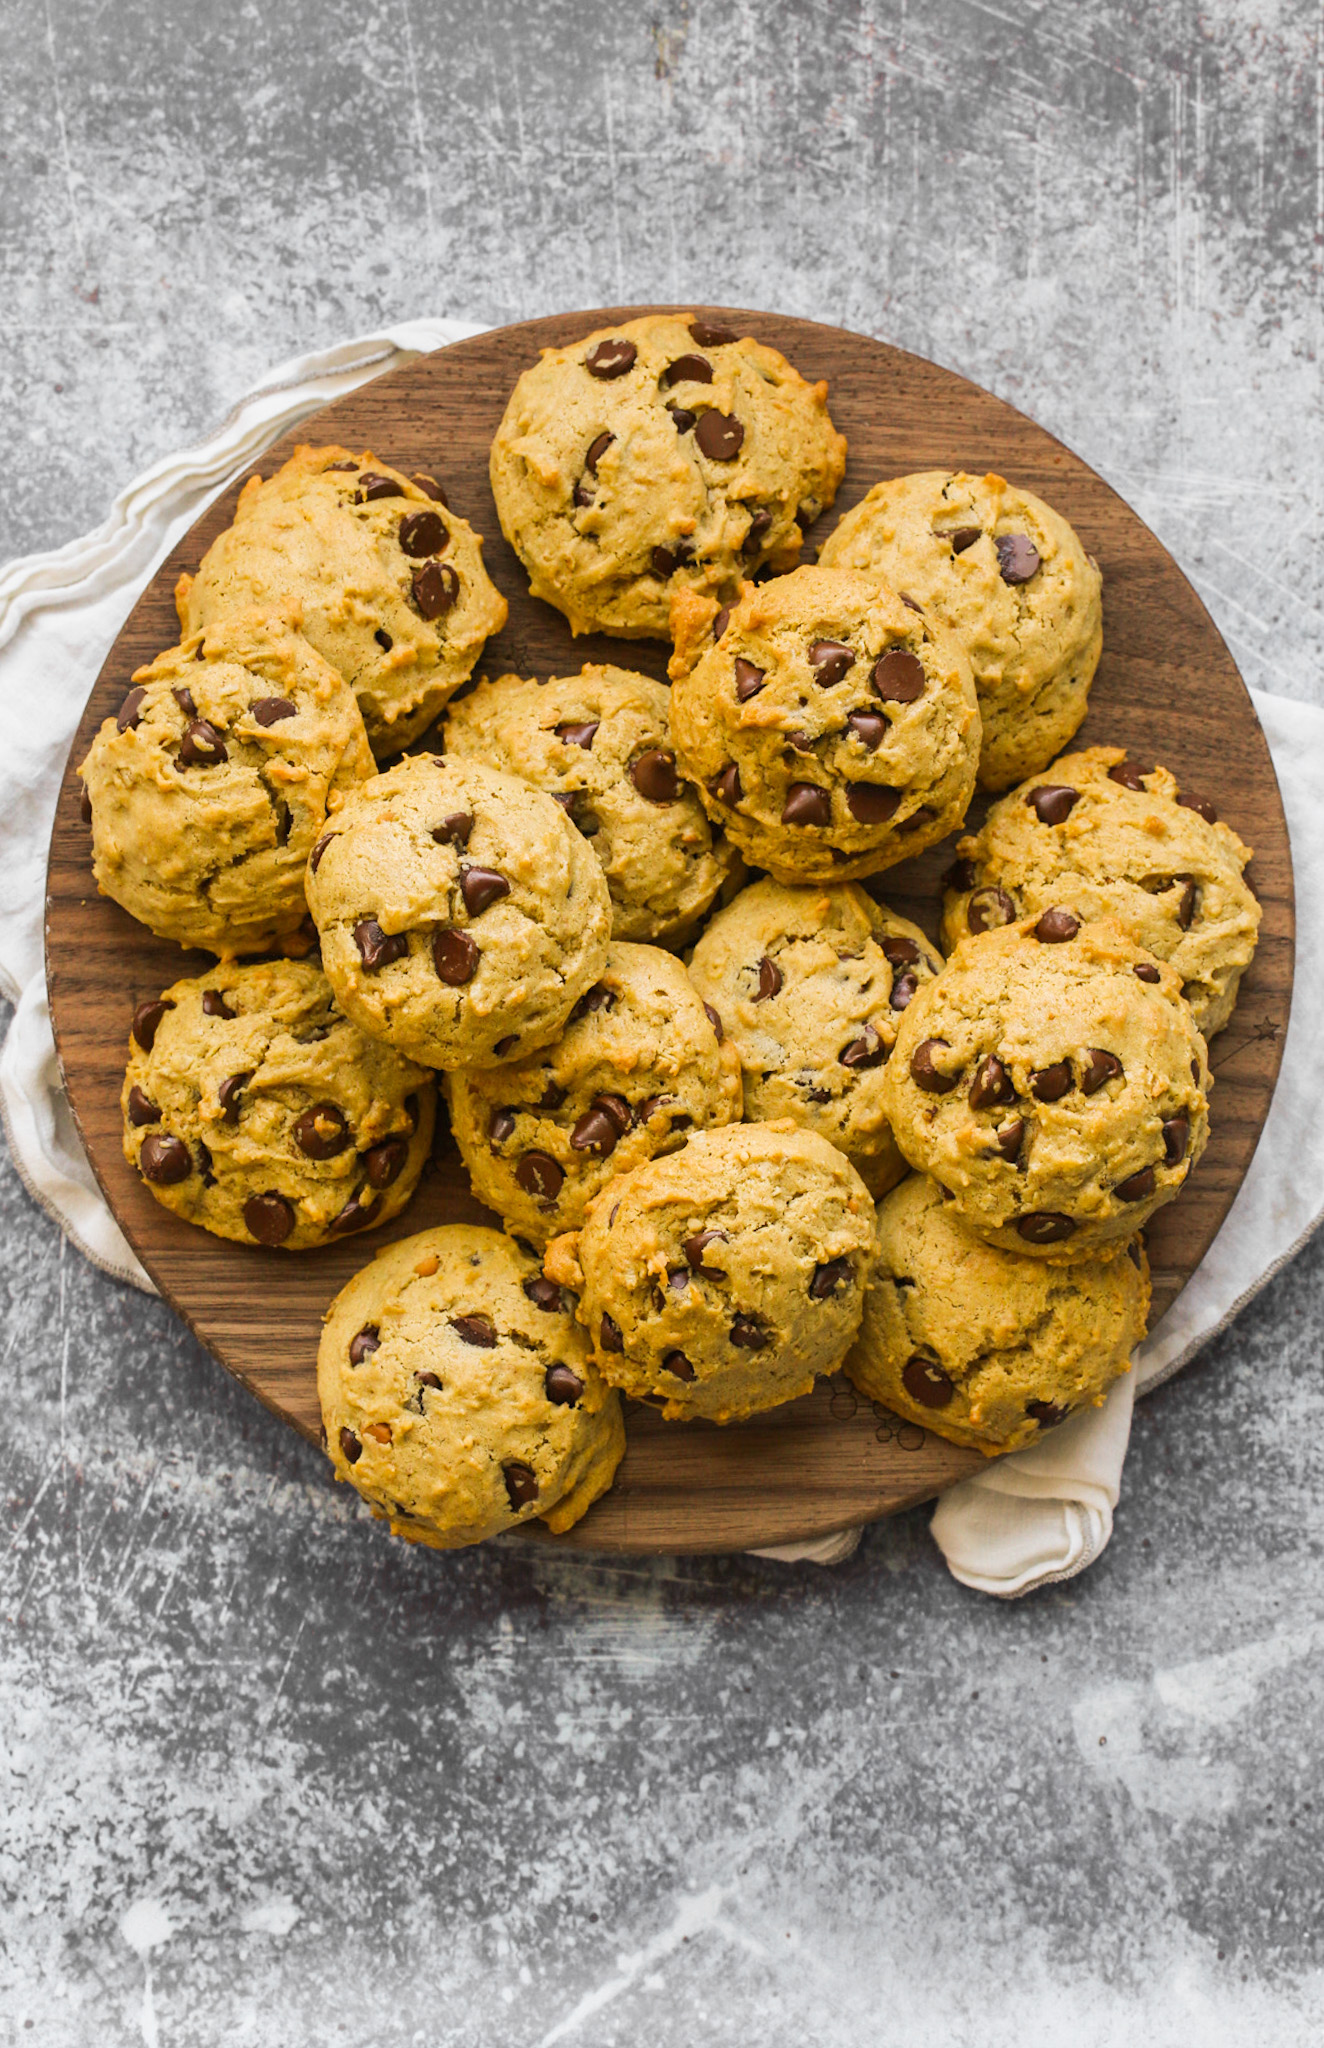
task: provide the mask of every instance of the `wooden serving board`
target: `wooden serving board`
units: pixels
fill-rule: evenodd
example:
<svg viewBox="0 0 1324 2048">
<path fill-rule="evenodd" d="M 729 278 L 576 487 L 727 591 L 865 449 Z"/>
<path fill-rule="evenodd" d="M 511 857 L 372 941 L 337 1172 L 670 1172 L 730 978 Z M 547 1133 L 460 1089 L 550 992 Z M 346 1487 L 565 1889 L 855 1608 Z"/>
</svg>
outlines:
<svg viewBox="0 0 1324 2048">
<path fill-rule="evenodd" d="M 1038 492 L 1072 521 L 1104 572 L 1105 649 L 1080 743 L 1124 743 L 1140 761 L 1168 764 L 1183 786 L 1208 796 L 1256 851 L 1250 877 L 1265 911 L 1258 952 L 1231 1026 L 1214 1042 L 1213 1137 L 1181 1200 L 1159 1212 L 1148 1233 L 1157 1315 L 1171 1303 L 1205 1252 L 1239 1188 L 1267 1113 L 1285 1035 L 1292 980 L 1292 877 L 1286 828 L 1267 745 L 1230 654 L 1185 576 L 1136 515 L 1074 455 L 1014 409 L 949 371 L 858 334 L 772 314 L 708 307 L 695 310 L 779 347 L 809 379 L 828 378 L 831 411 L 851 450 L 839 500 L 809 536 L 812 548 L 878 478 L 941 465 L 995 471 Z M 216 502 L 160 570 L 130 616 L 95 686 L 70 756 L 51 844 L 47 930 L 51 1013 L 70 1102 L 95 1172 L 124 1231 L 162 1292 L 219 1360 L 268 1406 L 312 1440 L 319 1430 L 314 1363 L 322 1313 L 334 1293 L 382 1242 L 443 1221 L 491 1220 L 473 1199 L 447 1135 L 409 1211 L 385 1230 L 311 1253 L 289 1254 L 225 1244 L 161 1209 L 122 1158 L 119 1092 L 134 1005 L 209 962 L 157 940 L 94 890 L 75 774 L 97 724 L 121 702 L 133 671 L 177 638 L 171 588 L 230 520 L 242 476 Z M 862 1399 L 840 1377 L 785 1409 L 732 1428 L 663 1424 L 650 1409 L 629 1407 L 629 1448 L 613 1489 L 567 1537 L 527 1524 L 534 1539 L 605 1551 L 704 1552 L 789 1542 L 892 1512 L 933 1495 L 983 1462 Z M 616 660 L 665 679 L 665 645 L 572 637 L 560 614 L 529 597 L 526 576 L 501 535 L 488 483 L 488 448 L 516 376 L 545 348 L 654 309 L 635 307 L 554 316 L 468 339 L 385 376 L 324 410 L 262 458 L 268 476 L 299 441 L 336 441 L 443 479 L 452 505 L 485 537 L 487 567 L 510 603 L 509 623 L 480 664 L 485 673 L 566 674 L 588 661 Z M 886 898 L 936 934 L 939 880 L 951 843 L 885 876 Z"/>
</svg>

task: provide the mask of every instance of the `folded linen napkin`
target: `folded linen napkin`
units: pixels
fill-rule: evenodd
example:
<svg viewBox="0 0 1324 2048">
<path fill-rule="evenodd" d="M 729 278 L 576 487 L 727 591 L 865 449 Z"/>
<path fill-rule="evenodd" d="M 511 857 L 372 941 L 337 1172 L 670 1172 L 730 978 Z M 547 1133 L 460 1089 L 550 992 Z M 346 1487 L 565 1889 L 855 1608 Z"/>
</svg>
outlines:
<svg viewBox="0 0 1324 2048">
<path fill-rule="evenodd" d="M 45 864 L 56 797 L 69 744 L 93 681 L 131 607 L 161 561 L 217 494 L 271 443 L 320 406 L 418 355 L 482 330 L 471 323 L 425 318 L 285 363 L 206 439 L 155 464 L 120 495 L 102 528 L 51 553 L 21 559 L 0 570 L 0 815 L 6 819 L 9 889 L 0 900 L 0 992 L 17 1007 L 0 1059 L 0 1112 L 18 1171 L 34 1199 L 87 1257 L 118 1280 L 155 1291 L 101 1197 L 63 1097 L 47 1008 L 42 953 Z M 933 1530 L 953 1573 L 967 1585 L 1008 1597 L 1085 1569 L 1109 1541 L 1134 1397 L 1180 1368 L 1299 1248 L 1324 1213 L 1324 1136 L 1314 1098 L 1307 1034 L 1324 1001 L 1324 722 L 1312 706 L 1254 693 L 1279 774 L 1296 861 L 1299 945 L 1295 1005 L 1278 1090 L 1252 1167 L 1208 1257 L 1102 1408 L 1075 1416 L 1043 1444 L 996 1462 L 942 1497 Z M 858 1530 L 755 1554 L 787 1561 L 838 1562 L 856 1547 Z"/>
</svg>

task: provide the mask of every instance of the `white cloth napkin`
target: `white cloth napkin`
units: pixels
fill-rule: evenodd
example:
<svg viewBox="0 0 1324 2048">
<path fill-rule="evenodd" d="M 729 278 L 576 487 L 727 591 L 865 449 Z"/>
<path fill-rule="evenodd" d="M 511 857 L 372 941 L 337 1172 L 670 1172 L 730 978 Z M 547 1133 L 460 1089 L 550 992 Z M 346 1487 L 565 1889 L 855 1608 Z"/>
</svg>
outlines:
<svg viewBox="0 0 1324 2048">
<path fill-rule="evenodd" d="M 482 329 L 470 323 L 433 319 L 406 323 L 282 365 L 205 440 L 154 465 L 119 497 L 103 527 L 55 552 L 21 559 L 0 570 L 0 815 L 6 822 L 8 888 L 0 898 L 0 992 L 17 1007 L 0 1059 L 0 1112 L 16 1167 L 32 1196 L 88 1258 L 116 1278 L 155 1291 L 107 1209 L 77 1137 L 60 1084 L 46 1000 L 42 948 L 46 857 L 56 797 L 68 747 L 93 681 L 128 612 L 161 561 L 217 494 L 269 445 L 310 413 L 372 377 Z M 1102 1409 L 1077 1414 L 1042 1444 L 996 1463 L 946 1493 L 934 1515 L 933 1531 L 955 1576 L 974 1588 L 1008 1597 L 1085 1569 L 1109 1541 L 1135 1394 L 1176 1372 L 1299 1248 L 1324 1212 L 1324 1128 L 1318 1115 L 1309 1042 L 1324 996 L 1324 713 L 1304 704 L 1255 693 L 1283 791 L 1296 862 L 1298 931 L 1296 997 L 1278 1089 L 1256 1158 L 1211 1252 Z M 860 1533 L 851 1529 L 818 1541 L 755 1553 L 784 1561 L 838 1562 L 854 1550 Z"/>
</svg>

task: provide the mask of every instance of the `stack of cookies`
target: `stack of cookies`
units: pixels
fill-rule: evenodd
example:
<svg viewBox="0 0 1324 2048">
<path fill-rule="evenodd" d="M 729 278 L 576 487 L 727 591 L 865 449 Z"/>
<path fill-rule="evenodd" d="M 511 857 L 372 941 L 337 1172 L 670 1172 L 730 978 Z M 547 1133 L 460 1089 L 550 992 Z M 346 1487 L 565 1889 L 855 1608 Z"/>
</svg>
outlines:
<svg viewBox="0 0 1324 2048">
<path fill-rule="evenodd" d="M 399 1535 L 442 1548 L 475 1542 L 536 1516 L 565 1530 L 610 1485 L 624 1448 L 621 1396 L 653 1404 L 667 1420 L 734 1421 L 793 1399 L 838 1368 L 897 1413 L 992 1455 L 1033 1441 L 1127 1370 L 1149 1308 L 1142 1225 L 1184 1185 L 1208 1138 L 1208 1037 L 1227 1022 L 1259 925 L 1242 843 L 1205 801 L 1114 747 L 1058 756 L 1082 722 L 1102 642 L 1101 574 L 1061 515 L 998 477 L 934 471 L 876 484 L 806 562 L 802 536 L 835 499 L 847 453 L 826 401 L 776 350 L 698 317 L 650 316 L 549 351 L 517 381 L 490 451 L 495 506 L 534 591 L 580 631 L 669 641 L 671 688 L 622 664 L 555 677 L 471 676 L 507 608 L 439 482 L 338 447 L 301 449 L 272 479 L 247 484 L 231 526 L 178 588 L 182 641 L 142 672 L 82 764 L 98 885 L 159 935 L 212 951 L 219 964 L 139 1006 L 124 1085 L 125 1153 L 155 1197 L 184 1219 L 244 1244 L 299 1252 L 391 1220 L 408 1203 L 431 1147 L 438 1076 L 471 1187 L 505 1228 L 439 1227 L 390 1244 L 330 1304 L 317 1372 L 330 1458 Z M 977 788 L 998 797 L 947 873 L 940 942 L 882 902 L 875 877 L 962 828 Z M 400 754 L 446 713 L 427 751 Z"/>
</svg>

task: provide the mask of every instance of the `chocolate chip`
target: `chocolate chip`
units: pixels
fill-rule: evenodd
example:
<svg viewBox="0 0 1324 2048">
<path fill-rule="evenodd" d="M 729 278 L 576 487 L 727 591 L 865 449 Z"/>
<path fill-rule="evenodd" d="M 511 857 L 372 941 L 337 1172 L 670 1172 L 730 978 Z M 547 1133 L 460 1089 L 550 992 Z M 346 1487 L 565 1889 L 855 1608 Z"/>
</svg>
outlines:
<svg viewBox="0 0 1324 2048">
<path fill-rule="evenodd" d="M 549 1079 L 540 1098 L 534 1106 L 538 1110 L 545 1113 L 552 1113 L 562 1106 L 566 1098 L 566 1090 Z"/>
<path fill-rule="evenodd" d="M 1028 536 L 1021 534 L 994 536 L 1002 580 L 1009 585 L 1020 585 L 1029 581 L 1041 567 L 1040 555 Z"/>
<path fill-rule="evenodd" d="M 677 432 L 682 434 L 691 430 L 694 426 L 698 417 L 697 412 L 673 403 L 667 405 L 666 409 L 672 418 Z"/>
<path fill-rule="evenodd" d="M 756 553 L 762 545 L 764 537 L 772 525 L 772 513 L 764 507 L 753 513 L 742 544 L 742 552 L 747 555 Z"/>
<path fill-rule="evenodd" d="M 959 858 L 947 869 L 942 878 L 944 887 L 949 890 L 960 893 L 970 890 L 974 885 L 976 878 L 976 871 L 973 862 L 964 858 Z"/>
<path fill-rule="evenodd" d="M 873 1026 L 869 1024 L 862 1035 L 849 1042 L 838 1055 L 838 1062 L 850 1070 L 873 1068 L 885 1062 L 887 1055 L 887 1047 Z"/>
<path fill-rule="evenodd" d="M 694 1368 L 683 1351 L 674 1349 L 665 1354 L 662 1361 L 663 1369 L 686 1382 L 693 1382 L 696 1377 Z"/>
<path fill-rule="evenodd" d="M 1075 1082 L 1070 1062 L 1064 1060 L 1032 1073 L 1030 1082 L 1031 1092 L 1038 1101 L 1049 1103 L 1059 1100 L 1071 1090 Z"/>
<path fill-rule="evenodd" d="M 141 686 L 130 690 L 123 700 L 118 713 L 116 722 L 119 732 L 136 729 L 141 720 L 141 707 L 147 694 L 146 688 Z"/>
<path fill-rule="evenodd" d="M 383 1189 L 393 1184 L 404 1169 L 408 1158 L 409 1142 L 405 1136 L 399 1135 L 382 1141 L 364 1152 L 362 1160 L 369 1184 L 374 1188 Z"/>
<path fill-rule="evenodd" d="M 380 1326 L 370 1324 L 362 1327 L 351 1340 L 348 1353 L 351 1366 L 358 1367 L 380 1348 Z"/>
<path fill-rule="evenodd" d="M 538 1483 L 532 1468 L 520 1462 L 510 1462 L 502 1466 L 503 1477 L 511 1509 L 517 1511 L 535 1501 L 538 1495 Z"/>
<path fill-rule="evenodd" d="M 1179 793 L 1176 799 L 1179 806 L 1190 809 L 1211 825 L 1217 823 L 1217 812 L 1214 806 L 1208 799 L 1198 796 Z"/>
<path fill-rule="evenodd" d="M 710 787 L 712 793 L 721 804 L 734 809 L 743 799 L 743 789 L 738 767 L 732 762 L 716 777 Z"/>
<path fill-rule="evenodd" d="M 920 962 L 921 954 L 918 945 L 909 938 L 902 935 L 885 937 L 881 943 L 881 950 L 884 956 L 894 967 L 915 965 Z"/>
<path fill-rule="evenodd" d="M 332 832 L 326 832 L 316 843 L 310 855 L 310 870 L 315 874 L 319 867 L 326 850 L 337 835 Z"/>
<path fill-rule="evenodd" d="M 782 824 L 804 827 L 826 827 L 831 825 L 831 800 L 828 790 L 814 783 L 792 782 L 780 816 Z"/>
<path fill-rule="evenodd" d="M 502 874 L 487 868 L 473 865 L 461 873 L 461 891 L 468 913 L 474 917 L 481 915 L 490 905 L 510 895 L 510 883 Z"/>
<path fill-rule="evenodd" d="M 1143 779 L 1143 771 L 1129 761 L 1123 760 L 1108 770 L 1108 778 L 1121 786 L 1133 791 L 1143 791 L 1145 787 Z"/>
<path fill-rule="evenodd" d="M 360 1190 L 345 1205 L 328 1226 L 333 1234 L 343 1234 L 353 1231 L 374 1220 L 377 1203 L 376 1195 L 368 1196 L 366 1190 Z"/>
<path fill-rule="evenodd" d="M 383 499 L 404 496 L 404 487 L 393 478 L 380 473 L 365 470 L 360 473 L 355 503 L 365 503 Z"/>
<path fill-rule="evenodd" d="M 1152 1166 L 1139 1170 L 1117 1185 L 1114 1191 L 1121 1200 L 1129 1203 L 1146 1200 L 1154 1193 L 1156 1184 L 1155 1170 Z"/>
<path fill-rule="evenodd" d="M 977 526 L 964 526 L 953 530 L 944 537 L 949 538 L 953 554 L 959 555 L 971 547 L 981 536 L 982 529 Z"/>
<path fill-rule="evenodd" d="M 449 541 L 449 531 L 438 513 L 427 510 L 409 513 L 401 520 L 398 532 L 399 545 L 407 556 L 414 559 L 436 556 L 443 552 Z"/>
<path fill-rule="evenodd" d="M 339 1433 L 339 1445 L 346 1462 L 352 1465 L 359 1460 L 362 1450 L 362 1444 L 354 1431 L 347 1426 L 342 1426 Z"/>
<path fill-rule="evenodd" d="M 298 715 L 298 707 L 291 699 L 279 697 L 269 697 L 257 700 L 251 706 L 252 714 L 256 721 L 266 729 L 277 723 Z"/>
<path fill-rule="evenodd" d="M 345 1150 L 350 1142 L 349 1126 L 343 1112 L 332 1102 L 320 1102 L 306 1110 L 294 1121 L 293 1134 L 296 1144 L 305 1155 L 316 1160 L 330 1159 Z"/>
<path fill-rule="evenodd" d="M 290 1202 L 275 1191 L 250 1196 L 244 1203 L 243 1216 L 246 1228 L 258 1242 L 268 1247 L 278 1246 L 288 1238 L 296 1227 L 296 1213 Z"/>
<path fill-rule="evenodd" d="M 636 362 L 637 348 L 633 342 L 623 338 L 608 338 L 596 344 L 585 359 L 585 366 L 594 377 L 604 381 L 616 378 L 628 372 Z"/>
<path fill-rule="evenodd" d="M 564 1182 L 564 1174 L 557 1162 L 546 1153 L 534 1150 L 524 1154 L 519 1161 L 515 1173 L 516 1182 L 526 1192 L 544 1202 L 555 1202 Z"/>
<path fill-rule="evenodd" d="M 1018 1219 L 1016 1226 L 1017 1232 L 1025 1241 L 1037 1244 L 1046 1244 L 1064 1241 L 1074 1233 L 1076 1225 L 1072 1219 L 1063 1214 L 1055 1212 L 1030 1212 Z"/>
<path fill-rule="evenodd" d="M 129 1122 L 136 1127 L 147 1126 L 159 1122 L 161 1118 L 161 1110 L 151 1102 L 139 1086 L 135 1084 L 131 1088 L 129 1094 L 127 1112 Z"/>
<path fill-rule="evenodd" d="M 740 1312 L 734 1318 L 730 1327 L 729 1340 L 733 1346 L 750 1350 L 761 1350 L 767 1348 L 770 1340 L 768 1331 L 757 1317 Z"/>
<path fill-rule="evenodd" d="M 876 750 L 888 730 L 889 721 L 884 715 L 866 710 L 854 710 L 847 715 L 846 722 L 847 729 L 871 752 Z"/>
<path fill-rule="evenodd" d="M 851 1284 L 854 1276 L 850 1258 L 842 1257 L 816 1265 L 808 1290 L 811 1299 L 822 1300 L 829 1298 L 841 1287 Z"/>
<path fill-rule="evenodd" d="M 1183 883 L 1182 895 L 1177 908 L 1177 921 L 1181 930 L 1185 931 L 1189 929 L 1193 921 L 1197 898 L 1197 889 L 1194 879 L 1188 876 L 1180 876 L 1175 879 Z"/>
<path fill-rule="evenodd" d="M 1147 983 L 1156 984 L 1160 982 L 1161 974 L 1159 967 L 1151 963 L 1142 962 L 1135 965 L 1134 970 L 1136 977 Z"/>
<path fill-rule="evenodd" d="M 534 1275 L 523 1281 L 523 1290 L 527 1298 L 542 1312 L 565 1312 L 565 1301 L 560 1287 L 543 1275 Z"/>
<path fill-rule="evenodd" d="M 919 984 L 917 975 L 912 971 L 907 970 L 895 976 L 889 997 L 889 1007 L 898 1012 L 905 1009 L 917 991 Z"/>
<path fill-rule="evenodd" d="M 476 973 L 482 951 L 467 931 L 448 927 L 435 929 L 432 940 L 432 950 L 435 970 L 440 980 L 448 986 L 461 987 L 470 982 Z"/>
<path fill-rule="evenodd" d="M 729 328 L 696 318 L 691 321 L 690 330 L 693 340 L 701 346 L 714 347 L 732 344 L 738 339 L 736 333 Z"/>
<path fill-rule="evenodd" d="M 1079 799 L 1079 791 L 1069 786 L 1045 784 L 1036 787 L 1027 793 L 1024 800 L 1026 805 L 1034 810 L 1039 820 L 1046 825 L 1054 826 L 1064 822 Z"/>
<path fill-rule="evenodd" d="M 408 943 L 406 933 L 386 934 L 374 919 L 363 919 L 353 927 L 353 936 L 365 971 L 374 972 L 408 954 Z"/>
<path fill-rule="evenodd" d="M 845 643 L 828 639 L 818 639 L 808 648 L 808 661 L 814 672 L 814 678 L 819 687 L 832 687 L 843 680 L 853 666 L 856 658 L 854 650 Z"/>
<path fill-rule="evenodd" d="M 659 749 L 649 749 L 633 762 L 629 771 L 631 779 L 639 793 L 648 801 L 661 806 L 675 802 L 681 794 L 681 785 L 676 773 L 675 757 L 673 753 Z"/>
<path fill-rule="evenodd" d="M 905 1390 L 918 1405 L 936 1410 L 949 1404 L 955 1391 L 954 1384 L 938 1364 L 920 1354 L 913 1354 L 902 1369 L 902 1383 Z"/>
<path fill-rule="evenodd" d="M 885 653 L 874 663 L 870 679 L 873 690 L 883 702 L 912 703 L 922 697 L 926 683 L 926 674 L 922 663 L 916 655 L 906 649 L 894 648 Z"/>
<path fill-rule="evenodd" d="M 703 1277 L 725 1280 L 726 1275 L 721 1269 L 708 1266 L 704 1260 L 704 1254 L 709 1244 L 729 1242 L 727 1233 L 717 1230 L 704 1230 L 684 1240 L 681 1247 L 689 1266 L 693 1272 Z"/>
<path fill-rule="evenodd" d="M 1105 1050 L 1095 1048 L 1090 1050 L 1081 1074 L 1080 1086 L 1085 1096 L 1091 1096 L 1112 1079 L 1121 1077 L 1123 1073 L 1122 1063 L 1116 1056 Z"/>
<path fill-rule="evenodd" d="M 518 1045 L 519 1033 L 511 1033 L 498 1040 L 493 1049 L 498 1058 L 504 1058 Z"/>
<path fill-rule="evenodd" d="M 595 1104 L 578 1119 L 571 1132 L 570 1143 L 575 1150 L 592 1152 L 600 1157 L 607 1157 L 614 1150 L 621 1134 L 614 1119 L 602 1108 Z"/>
<path fill-rule="evenodd" d="M 326 464 L 326 470 L 330 472 L 337 471 L 356 472 L 360 465 L 353 459 L 344 459 Z"/>
<path fill-rule="evenodd" d="M 943 1074 L 934 1064 L 934 1052 L 951 1050 L 948 1042 L 938 1038 L 930 1038 L 921 1042 L 912 1054 L 909 1069 L 912 1078 L 924 1092 L 938 1094 L 947 1094 L 957 1087 L 958 1076 Z"/>
<path fill-rule="evenodd" d="M 178 758 L 181 764 L 189 766 L 205 766 L 220 765 L 228 759 L 227 750 L 219 730 L 207 720 L 196 719 L 189 722 L 181 739 Z"/>
<path fill-rule="evenodd" d="M 646 1125 L 657 1111 L 672 1101 L 670 1096 L 659 1094 L 650 1097 L 638 1104 L 633 1113 L 633 1122 L 639 1126 Z"/>
<path fill-rule="evenodd" d="M 494 1146 L 502 1144 L 512 1136 L 516 1127 L 516 1114 L 511 1108 L 504 1106 L 495 1109 L 491 1114 L 488 1133 L 490 1142 Z"/>
<path fill-rule="evenodd" d="M 430 560 L 423 567 L 412 574 L 411 589 L 414 602 L 422 617 L 430 622 L 443 616 L 455 605 L 460 593 L 460 580 L 455 567 Z"/>
<path fill-rule="evenodd" d="M 555 1405 L 575 1406 L 584 1392 L 584 1382 L 566 1364 L 555 1364 L 545 1374 L 544 1387 L 546 1398 Z"/>
<path fill-rule="evenodd" d="M 185 686 L 172 688 L 171 694 L 183 714 L 189 719 L 197 718 L 197 706 L 191 690 Z"/>
<path fill-rule="evenodd" d="M 1080 928 L 1079 920 L 1066 910 L 1059 908 L 1050 908 L 1041 915 L 1033 928 L 1034 937 L 1043 944 L 1055 944 L 1068 942 L 1076 936 Z"/>
<path fill-rule="evenodd" d="M 770 999 L 778 993 L 783 985 L 783 975 L 777 965 L 767 956 L 763 956 L 759 962 L 758 973 L 758 994 L 752 999 L 757 1003 Z"/>
<path fill-rule="evenodd" d="M 425 473 L 414 473 L 410 479 L 423 494 L 434 501 L 447 507 L 448 501 L 445 490 L 435 477 Z"/>
<path fill-rule="evenodd" d="M 737 657 L 734 664 L 735 692 L 738 701 L 745 702 L 757 694 L 764 686 L 766 679 L 766 671 L 760 669 L 744 657 Z"/>
<path fill-rule="evenodd" d="M 246 1070 L 227 1077 L 218 1087 L 217 1098 L 227 1124 L 234 1125 L 238 1123 L 243 1090 L 252 1077 L 253 1070 Z"/>
<path fill-rule="evenodd" d="M 621 1354 L 624 1350 L 623 1336 L 618 1325 L 610 1315 L 604 1312 L 601 1318 L 599 1337 L 599 1347 L 603 1352 Z"/>
<path fill-rule="evenodd" d="M 979 1065 L 969 1091 L 968 1100 L 974 1110 L 983 1110 L 1015 1101 L 1015 1089 L 1005 1065 L 995 1055 L 987 1055 Z"/>
<path fill-rule="evenodd" d="M 1178 1164 L 1186 1157 L 1189 1141 L 1189 1119 L 1183 1115 L 1164 1121 L 1161 1128 L 1165 1155 L 1165 1163 L 1172 1167 Z"/>
<path fill-rule="evenodd" d="M 1020 1119 L 1015 1119 L 995 1132 L 996 1149 L 1003 1159 L 1013 1164 L 1019 1156 L 1026 1128 L 1024 1121 Z"/>
<path fill-rule="evenodd" d="M 696 354 L 686 354 L 673 361 L 662 374 L 660 382 L 664 388 L 669 388 L 680 382 L 696 382 L 710 385 L 713 379 L 712 365 L 703 357 Z"/>
<path fill-rule="evenodd" d="M 1038 1422 L 1041 1428 L 1048 1429 L 1059 1425 L 1067 1416 L 1070 1411 L 1067 1406 L 1061 1406 L 1038 1400 L 1032 1400 L 1026 1404 L 1026 1415 Z"/>
<path fill-rule="evenodd" d="M 154 1001 L 147 1001 L 138 1006 L 133 1015 L 131 1029 L 133 1037 L 142 1049 L 148 1053 L 152 1050 L 160 1023 L 166 1012 L 177 1007 L 172 1000 L 161 999 Z"/>
<path fill-rule="evenodd" d="M 720 1015 L 713 1006 L 705 1002 L 703 1008 L 706 1016 L 714 1032 L 719 1046 L 724 1042 L 724 1026 Z"/>
<path fill-rule="evenodd" d="M 680 539 L 673 547 L 655 546 L 651 551 L 650 562 L 655 574 L 665 580 L 679 567 L 693 560 L 695 551 L 692 542 Z"/>
<path fill-rule="evenodd" d="M 604 983 L 596 983 L 579 1000 L 572 1014 L 572 1021 L 603 1010 L 609 1011 L 614 1008 L 616 999 L 614 994 Z"/>
<path fill-rule="evenodd" d="M 438 1391 L 444 1390 L 442 1380 L 437 1373 L 430 1371 L 424 1371 L 417 1374 L 418 1385 L 426 1386 Z M 419 1412 L 423 1412 L 420 1403 Z"/>
<path fill-rule="evenodd" d="M 85 825 L 91 825 L 93 814 L 90 793 L 85 783 L 80 789 L 80 815 Z"/>
<path fill-rule="evenodd" d="M 478 1348 L 494 1348 L 498 1342 L 497 1332 L 490 1318 L 483 1313 L 470 1313 L 448 1319 L 449 1325 L 465 1344 Z"/>
<path fill-rule="evenodd" d="M 733 416 L 709 410 L 699 420 L 695 437 L 697 446 L 705 456 L 714 461 L 732 461 L 739 454 L 744 438 L 744 426 Z"/>
<path fill-rule="evenodd" d="M 880 785 L 864 782 L 854 782 L 846 785 L 846 801 L 849 809 L 857 821 L 867 825 L 883 824 L 890 821 L 900 804 L 903 792 Z"/>
<path fill-rule="evenodd" d="M 1013 922 L 1016 915 L 1016 907 L 1011 897 L 1000 887 L 989 886 L 977 890 L 970 896 L 966 913 L 967 928 L 971 933 L 978 934 Z"/>
<path fill-rule="evenodd" d="M 430 836 L 436 844 L 448 844 L 460 849 L 467 846 L 475 821 L 472 813 L 460 812 L 447 815 L 431 831 Z"/>
<path fill-rule="evenodd" d="M 201 1008 L 204 1016 L 232 1020 L 238 1014 L 228 1004 L 221 990 L 209 989 L 204 991 L 201 1000 Z"/>
</svg>

